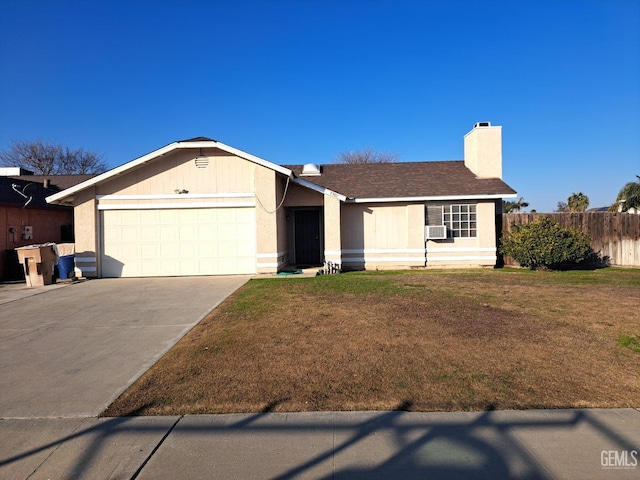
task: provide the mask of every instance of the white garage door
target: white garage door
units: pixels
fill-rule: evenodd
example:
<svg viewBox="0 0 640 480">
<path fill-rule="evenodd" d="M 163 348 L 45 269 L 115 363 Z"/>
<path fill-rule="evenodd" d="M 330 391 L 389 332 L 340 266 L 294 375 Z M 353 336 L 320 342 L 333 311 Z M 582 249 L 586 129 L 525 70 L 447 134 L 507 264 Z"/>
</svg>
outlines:
<svg viewBox="0 0 640 480">
<path fill-rule="evenodd" d="M 132 210 L 102 210 L 102 277 L 184 276 L 197 275 L 247 274 L 256 272 L 256 247 L 255 208 L 195 208 L 188 209 Z"/>
</svg>

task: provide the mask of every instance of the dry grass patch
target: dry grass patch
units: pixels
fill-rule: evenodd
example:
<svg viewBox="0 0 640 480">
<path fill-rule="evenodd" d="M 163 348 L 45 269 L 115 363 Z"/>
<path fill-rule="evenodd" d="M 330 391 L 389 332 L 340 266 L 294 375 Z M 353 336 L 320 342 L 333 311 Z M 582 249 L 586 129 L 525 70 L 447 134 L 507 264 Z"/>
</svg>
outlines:
<svg viewBox="0 0 640 480">
<path fill-rule="evenodd" d="M 591 407 L 638 407 L 640 354 L 637 348 L 640 335 L 637 301 L 640 295 L 640 270 L 612 269 L 576 272 L 537 272 L 497 270 L 358 273 L 302 279 L 252 280 L 214 311 L 105 411 L 105 415 L 215 413 L 277 411 L 350 410 L 412 409 L 421 411 Z"/>
</svg>

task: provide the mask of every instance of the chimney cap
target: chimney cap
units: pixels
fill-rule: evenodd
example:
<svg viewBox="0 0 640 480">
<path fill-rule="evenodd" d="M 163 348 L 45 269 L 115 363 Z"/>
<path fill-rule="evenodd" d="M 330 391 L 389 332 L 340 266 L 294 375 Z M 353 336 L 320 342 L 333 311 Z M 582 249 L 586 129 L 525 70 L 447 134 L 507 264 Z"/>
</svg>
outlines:
<svg viewBox="0 0 640 480">
<path fill-rule="evenodd" d="M 477 122 L 474 124 L 474 128 L 483 127 L 489 127 L 491 126 L 491 122 L 485 121 L 483 122 Z"/>
</svg>

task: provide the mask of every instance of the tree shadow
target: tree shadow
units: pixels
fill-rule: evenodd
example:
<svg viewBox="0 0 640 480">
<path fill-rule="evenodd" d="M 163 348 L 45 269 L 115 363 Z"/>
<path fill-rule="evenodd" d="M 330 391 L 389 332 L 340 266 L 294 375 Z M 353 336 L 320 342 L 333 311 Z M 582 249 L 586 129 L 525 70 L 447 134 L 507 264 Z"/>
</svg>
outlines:
<svg viewBox="0 0 640 480">
<path fill-rule="evenodd" d="M 153 437 L 154 447 L 133 458 L 127 470 L 119 474 L 118 478 L 136 478 L 142 473 L 168 479 L 181 470 L 179 462 L 184 462 L 184 472 L 203 472 L 220 465 L 216 478 L 242 478 L 246 476 L 280 479 L 310 478 L 335 479 L 418 479 L 519 478 L 528 480 L 554 478 L 549 467 L 520 436 L 518 432 L 535 432 L 542 435 L 572 432 L 571 443 L 580 452 L 585 428 L 592 429 L 594 437 L 603 442 L 594 449 L 638 450 L 638 446 L 588 410 L 563 410 L 507 412 L 495 411 L 455 413 L 433 413 L 407 412 L 412 403 L 403 401 L 391 412 L 324 412 L 317 414 L 272 413 L 278 402 L 266 406 L 262 412 L 250 415 L 192 415 L 185 417 L 126 417 L 90 419 L 95 424 L 41 445 L 35 438 L 33 447 L 0 460 L 0 477 L 14 478 L 12 467 L 46 451 L 70 444 L 74 446 L 75 458 L 64 470 L 76 478 L 88 478 L 96 473 L 96 467 L 115 460 L 118 451 L 109 450 L 126 436 Z M 65 461 L 65 454 L 54 451 L 42 462 L 37 460 L 32 474 L 48 474 L 47 468 Z M 594 465 L 600 466 L 600 456 L 594 452 L 591 465 L 585 465 L 586 477 L 593 473 Z M 102 468 L 103 478 L 112 478 L 109 469 Z M 253 462 L 257 458 L 268 459 L 265 465 Z M 569 447 L 556 443 L 548 449 Z M 306 448 L 305 441 L 319 448 Z M 244 447 L 236 450 L 228 444 Z M 155 418 L 165 422 L 148 422 Z M 24 419 L 25 425 L 35 421 Z"/>
<path fill-rule="evenodd" d="M 597 252 L 592 249 L 585 259 L 578 263 L 553 265 L 550 269 L 559 271 L 582 270 L 594 270 L 606 268 L 611 266 L 610 256 L 602 256 L 601 252 Z"/>
</svg>

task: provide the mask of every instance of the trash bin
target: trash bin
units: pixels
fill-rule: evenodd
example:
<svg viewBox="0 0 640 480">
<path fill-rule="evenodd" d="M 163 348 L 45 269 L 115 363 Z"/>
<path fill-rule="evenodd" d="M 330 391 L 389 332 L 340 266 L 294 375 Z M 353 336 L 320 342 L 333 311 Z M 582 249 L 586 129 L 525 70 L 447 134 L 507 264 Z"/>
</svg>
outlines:
<svg viewBox="0 0 640 480">
<path fill-rule="evenodd" d="M 19 261 L 23 266 L 27 285 L 31 287 L 48 285 L 53 283 L 54 266 L 56 261 L 57 255 L 52 245 L 32 245 L 30 246 L 16 248 Z"/>
<path fill-rule="evenodd" d="M 75 277 L 74 268 L 74 263 L 75 255 L 67 255 L 59 257 L 57 266 L 58 268 L 58 279 L 64 280 Z"/>
<path fill-rule="evenodd" d="M 58 279 L 64 280 L 75 277 L 74 265 L 75 255 L 75 244 L 70 243 L 57 244 L 58 254 L 60 255 L 57 266 L 58 270 Z"/>
</svg>

